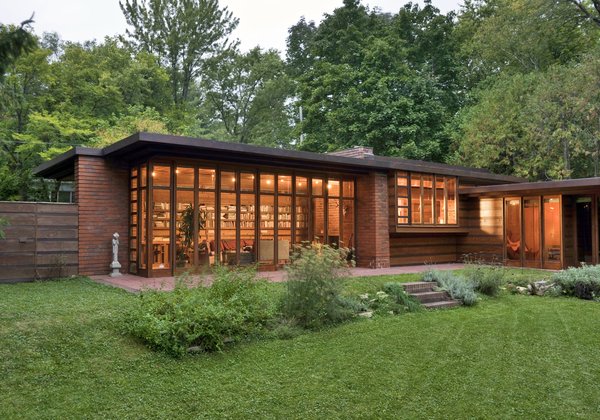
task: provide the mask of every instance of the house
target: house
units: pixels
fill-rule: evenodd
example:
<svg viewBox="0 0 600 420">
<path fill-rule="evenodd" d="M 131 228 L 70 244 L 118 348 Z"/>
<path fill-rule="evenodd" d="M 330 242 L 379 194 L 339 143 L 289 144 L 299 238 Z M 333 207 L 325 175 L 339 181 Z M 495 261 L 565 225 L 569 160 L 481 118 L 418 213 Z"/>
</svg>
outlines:
<svg viewBox="0 0 600 420">
<path fill-rule="evenodd" d="M 377 268 L 400 265 L 455 262 L 467 253 L 517 266 L 558 269 L 583 262 L 596 264 L 599 260 L 598 203 L 600 195 L 600 178 L 530 183 L 515 177 L 493 174 L 485 170 L 395 158 L 375 156 L 369 148 L 363 147 L 327 154 L 294 151 L 176 136 L 138 133 L 102 149 L 77 147 L 37 167 L 36 174 L 41 177 L 74 181 L 78 218 L 78 273 L 84 275 L 107 274 L 111 260 L 111 239 L 114 231 L 120 234 L 120 260 L 124 271 L 142 276 L 158 277 L 219 263 L 230 265 L 258 264 L 264 270 L 277 269 L 289 261 L 294 244 L 312 241 L 353 248 L 358 266 Z"/>
</svg>

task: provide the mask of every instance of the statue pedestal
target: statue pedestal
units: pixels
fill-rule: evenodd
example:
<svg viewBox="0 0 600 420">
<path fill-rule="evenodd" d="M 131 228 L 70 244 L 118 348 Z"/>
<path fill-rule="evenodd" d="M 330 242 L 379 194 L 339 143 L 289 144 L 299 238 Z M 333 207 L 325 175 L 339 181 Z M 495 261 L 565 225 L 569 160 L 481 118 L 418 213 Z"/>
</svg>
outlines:
<svg viewBox="0 0 600 420">
<path fill-rule="evenodd" d="M 111 276 L 109 277 L 118 277 L 122 275 L 120 272 L 121 265 L 119 262 L 115 261 L 114 261 L 110 264 L 110 269 L 111 267 L 112 271 L 109 275 Z"/>
</svg>

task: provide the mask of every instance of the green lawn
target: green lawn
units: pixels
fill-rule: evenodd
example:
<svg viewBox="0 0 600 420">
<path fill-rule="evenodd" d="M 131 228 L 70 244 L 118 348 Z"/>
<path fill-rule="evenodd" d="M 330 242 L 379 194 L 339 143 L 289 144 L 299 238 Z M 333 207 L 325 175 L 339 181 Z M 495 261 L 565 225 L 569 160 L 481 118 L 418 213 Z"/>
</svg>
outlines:
<svg viewBox="0 0 600 420">
<path fill-rule="evenodd" d="M 118 320 L 122 311 L 138 297 L 84 279 L 0 286 L 0 405 L 3 418 L 211 418 L 220 417 L 243 418 L 416 418 L 516 417 L 600 418 L 600 365 L 597 360 L 600 343 L 600 303 L 570 299 L 504 295 L 496 299 L 486 299 L 474 307 L 357 321 L 317 333 L 309 333 L 287 341 L 275 340 L 245 343 L 220 354 L 190 356 L 178 360 L 147 350 L 144 346 L 119 334 Z M 354 292 L 369 289 L 369 284 L 388 282 L 389 278 L 352 279 L 346 286 Z"/>
</svg>

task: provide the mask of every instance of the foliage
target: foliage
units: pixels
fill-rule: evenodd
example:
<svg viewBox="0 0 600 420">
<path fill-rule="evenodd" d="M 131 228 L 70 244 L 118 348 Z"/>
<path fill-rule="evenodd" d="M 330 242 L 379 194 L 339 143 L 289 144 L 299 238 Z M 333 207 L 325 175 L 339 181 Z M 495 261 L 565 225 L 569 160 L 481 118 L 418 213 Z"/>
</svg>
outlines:
<svg viewBox="0 0 600 420">
<path fill-rule="evenodd" d="M 366 294 L 360 295 L 361 301 L 366 307 L 380 314 L 401 314 L 407 312 L 419 312 L 422 308 L 420 302 L 406 292 L 401 283 L 395 282 L 388 282 L 383 285 L 383 289 L 372 295 Z"/>
<path fill-rule="evenodd" d="M 30 32 L 31 28 L 30 26 L 33 22 L 33 14 L 30 19 L 24 21 L 18 26 L 6 25 L 0 24 L 0 82 L 8 66 L 12 64 L 19 57 L 33 50 L 36 45 L 36 39 Z"/>
<path fill-rule="evenodd" d="M 291 30 L 288 43 L 292 49 L 289 53 L 289 59 L 307 69 L 297 78 L 299 100 L 298 105 L 303 108 L 304 120 L 299 128 L 305 137 L 300 147 L 306 150 L 325 152 L 359 145 L 372 146 L 376 154 L 433 160 L 441 160 L 447 151 L 449 141 L 444 130 L 457 100 L 450 91 L 452 74 L 456 69 L 448 70 L 443 58 L 436 55 L 439 49 L 426 54 L 431 43 L 439 44 L 440 49 L 446 49 L 446 40 L 451 30 L 441 26 L 451 26 L 452 20 L 439 18 L 439 11 L 429 5 L 422 11 L 417 6 L 405 8 L 402 13 L 392 18 L 362 6 L 358 1 L 346 0 L 343 7 L 336 9 L 332 15 L 327 15 L 316 29 L 302 20 Z M 422 43 L 410 40 L 423 39 Z M 306 52 L 309 57 L 299 57 Z"/>
<path fill-rule="evenodd" d="M 463 273 L 467 280 L 472 282 L 476 291 L 485 295 L 492 296 L 496 296 L 499 294 L 501 286 L 506 282 L 506 275 L 507 271 L 505 267 L 500 264 L 488 263 L 475 257 L 471 257 L 465 260 L 465 266 Z"/>
<path fill-rule="evenodd" d="M 235 50 L 229 50 L 207 61 L 207 69 L 201 83 L 206 95 L 205 110 L 209 115 L 209 121 L 222 125 L 227 134 L 223 140 L 231 140 L 243 143 L 255 143 L 260 142 L 259 138 L 263 136 L 265 144 L 290 146 L 291 138 L 291 128 L 288 123 L 290 118 L 285 103 L 291 92 L 291 84 L 284 71 L 284 64 L 275 50 L 262 51 L 257 47 L 246 53 L 241 53 Z M 263 127 L 267 123 L 280 126 L 274 131 Z M 257 134 L 262 130 L 267 130 L 266 136 Z"/>
<path fill-rule="evenodd" d="M 283 316 L 288 319 L 293 320 L 300 326 L 313 329 L 347 320 L 355 314 L 347 298 L 341 297 L 342 282 L 347 273 L 347 250 L 342 248 L 336 249 L 327 245 L 317 244 L 311 244 L 296 248 L 290 264 L 285 268 L 287 273 L 286 292 L 283 297 L 281 305 Z"/>
<path fill-rule="evenodd" d="M 578 268 L 573 267 L 557 272 L 552 275 L 551 279 L 560 289 L 563 295 L 579 297 L 581 299 L 591 300 L 600 297 L 600 266 L 584 265 Z"/>
<path fill-rule="evenodd" d="M 187 283 L 185 277 L 180 279 L 172 293 L 156 291 L 146 291 L 141 294 L 138 305 L 132 310 L 127 323 L 127 329 L 132 335 L 141 339 L 151 347 L 177 357 L 184 355 L 190 347 L 196 346 L 205 351 L 222 351 L 226 342 L 238 340 L 259 333 L 275 315 L 275 304 L 266 292 L 266 281 L 256 279 L 256 272 L 251 268 L 231 270 L 219 266 L 214 272 L 211 287 L 193 286 Z"/>
<path fill-rule="evenodd" d="M 445 291 L 454 299 L 459 300 L 466 306 L 471 306 L 476 304 L 478 299 L 475 290 L 475 284 L 469 280 L 450 271 L 443 271 L 429 270 L 423 274 L 422 281 L 432 281 L 437 283 L 439 288 Z"/>
<path fill-rule="evenodd" d="M 127 35 L 140 50 L 155 54 L 169 71 L 172 99 L 175 104 L 184 104 L 189 100 L 194 81 L 202 74 L 205 61 L 209 58 L 217 55 L 229 47 L 228 37 L 239 22 L 226 7 L 220 9 L 218 0 L 126 0 L 119 4 L 127 22 L 132 28 L 127 30 Z"/>
</svg>

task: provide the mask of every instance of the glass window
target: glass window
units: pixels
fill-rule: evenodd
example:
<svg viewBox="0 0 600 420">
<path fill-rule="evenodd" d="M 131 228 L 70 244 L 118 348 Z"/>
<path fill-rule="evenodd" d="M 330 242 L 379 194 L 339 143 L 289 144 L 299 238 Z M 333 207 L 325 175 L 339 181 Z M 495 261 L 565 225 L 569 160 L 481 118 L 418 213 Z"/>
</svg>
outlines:
<svg viewBox="0 0 600 420">
<path fill-rule="evenodd" d="M 296 197 L 295 201 L 296 221 L 295 243 L 300 244 L 310 241 L 308 225 L 309 205 L 307 197 Z"/>
<path fill-rule="evenodd" d="M 340 240 L 340 199 L 334 198 L 329 198 L 328 201 L 327 229 L 327 234 L 328 244 L 335 247 L 339 246 Z"/>
<path fill-rule="evenodd" d="M 259 249 L 259 257 L 261 262 L 270 263 L 274 263 L 274 244 L 275 236 L 274 232 L 275 222 L 275 218 L 274 195 L 260 195 L 260 223 L 259 230 L 260 234 Z"/>
<path fill-rule="evenodd" d="M 433 205 L 433 175 L 422 175 L 423 197 L 422 196 L 423 219 L 423 224 L 434 224 Z"/>
<path fill-rule="evenodd" d="M 240 175 L 240 190 L 243 191 L 247 192 L 251 192 L 255 190 L 255 176 L 253 173 L 243 172 Z"/>
<path fill-rule="evenodd" d="M 278 199 L 277 215 L 278 223 L 278 239 L 277 243 L 278 255 L 278 263 L 283 264 L 289 260 L 291 249 L 292 215 L 292 196 L 279 196 Z"/>
<path fill-rule="evenodd" d="M 221 238 L 220 242 L 221 260 L 223 264 L 234 265 L 237 263 L 237 218 L 236 195 L 235 193 L 221 193 L 220 213 L 221 221 Z"/>
<path fill-rule="evenodd" d="M 312 201 L 311 214 L 312 212 L 312 230 L 313 236 L 312 240 L 322 243 L 324 243 L 325 237 L 325 203 L 323 198 L 313 198 Z"/>
<path fill-rule="evenodd" d="M 312 181 L 312 195 L 323 195 L 323 179 L 313 178 Z"/>
<path fill-rule="evenodd" d="M 215 183 L 216 173 L 215 169 L 203 168 L 198 169 L 199 179 L 199 189 L 215 189 Z"/>
<path fill-rule="evenodd" d="M 262 192 L 273 193 L 275 185 L 274 180 L 274 175 L 272 174 L 262 174 L 261 172 L 260 177 L 260 191 Z"/>
<path fill-rule="evenodd" d="M 176 252 L 175 259 L 177 268 L 187 268 L 193 265 L 193 257 L 195 232 L 194 217 L 194 192 L 186 190 L 178 190 L 176 194 L 176 238 L 175 236 Z M 192 176 L 193 179 L 193 171 Z"/>
<path fill-rule="evenodd" d="M 447 224 L 457 224 L 457 179 L 453 177 L 446 178 L 447 210 Z"/>
<path fill-rule="evenodd" d="M 540 231 L 541 226 L 540 221 L 540 206 L 539 198 L 523 198 L 523 216 L 524 222 L 523 226 L 524 244 L 524 257 L 526 261 L 540 261 L 541 242 Z"/>
<path fill-rule="evenodd" d="M 289 175 L 279 175 L 278 178 L 278 193 L 281 194 L 291 194 L 292 192 L 292 180 L 291 182 L 292 177 Z"/>
<path fill-rule="evenodd" d="M 198 237 L 198 262 L 200 266 L 207 266 L 214 263 L 215 257 L 218 251 L 215 242 L 215 192 L 211 191 L 200 191 L 198 194 L 198 205 L 199 211 L 198 218 L 199 222 Z"/>
<path fill-rule="evenodd" d="M 327 185 L 328 195 L 331 197 L 339 197 L 340 193 L 340 182 L 339 180 L 335 180 L 329 179 Z"/>
<path fill-rule="evenodd" d="M 236 173 L 232 171 L 222 171 L 220 175 L 221 186 L 221 190 L 226 191 L 235 191 L 236 187 Z"/>
<path fill-rule="evenodd" d="M 194 188 L 194 169 L 186 167 L 176 167 L 176 182 L 178 188 Z"/>
<path fill-rule="evenodd" d="M 152 254 L 151 256 L 153 269 L 166 269 L 170 268 L 170 252 L 169 252 L 171 240 L 170 227 L 170 190 L 156 189 L 152 191 L 153 202 L 152 221 L 153 234 L 152 243 Z"/>
<path fill-rule="evenodd" d="M 171 183 L 171 170 L 170 166 L 163 166 L 155 165 L 151 173 L 153 181 L 153 187 L 170 187 Z"/>
<path fill-rule="evenodd" d="M 297 175 L 296 180 L 296 194 L 305 195 L 308 193 L 308 181 L 306 177 L 298 177 Z"/>
<path fill-rule="evenodd" d="M 240 230 L 240 250 L 239 265 L 247 265 L 252 264 L 256 261 L 255 257 L 256 253 L 255 234 L 255 217 L 256 213 L 255 208 L 255 194 L 240 194 L 240 212 L 239 216 Z"/>
<path fill-rule="evenodd" d="M 552 264 L 553 263 L 560 267 L 561 259 L 561 230 L 560 207 L 560 197 L 544 197 L 543 203 L 544 245 L 544 262 Z"/>
<path fill-rule="evenodd" d="M 147 199 L 146 188 L 141 190 L 140 201 L 141 206 L 140 241 L 140 252 L 139 267 L 142 269 L 146 269 L 147 265 L 147 255 L 148 243 L 147 224 L 148 220 L 147 211 Z"/>
<path fill-rule="evenodd" d="M 147 167 L 146 165 L 142 165 L 141 167 L 140 176 L 140 186 L 142 187 L 146 187 L 147 185 Z"/>
<path fill-rule="evenodd" d="M 413 224 L 422 224 L 422 205 L 421 182 L 421 176 L 418 174 L 411 174 L 411 192 L 411 215 Z"/>
<path fill-rule="evenodd" d="M 340 245 L 344 247 L 351 248 L 355 248 L 354 239 L 354 228 L 355 224 L 354 213 L 354 200 L 349 200 L 343 199 L 342 218 L 342 237 L 340 241 Z"/>
<path fill-rule="evenodd" d="M 417 224 L 440 225 L 457 223 L 457 181 L 456 177 L 435 176 L 430 174 L 410 173 L 400 171 L 396 173 L 395 189 L 396 193 L 396 224 Z"/>
<path fill-rule="evenodd" d="M 505 226 L 506 248 L 506 255 L 508 260 L 520 261 L 521 255 L 521 214 L 520 199 L 505 199 Z"/>
<path fill-rule="evenodd" d="M 435 176 L 435 210 L 436 224 L 446 224 L 446 214 L 445 183 L 445 178 L 441 176 Z"/>
<path fill-rule="evenodd" d="M 354 182 L 352 181 L 344 180 L 343 183 L 343 197 L 346 198 L 353 198 L 354 196 Z"/>
</svg>

